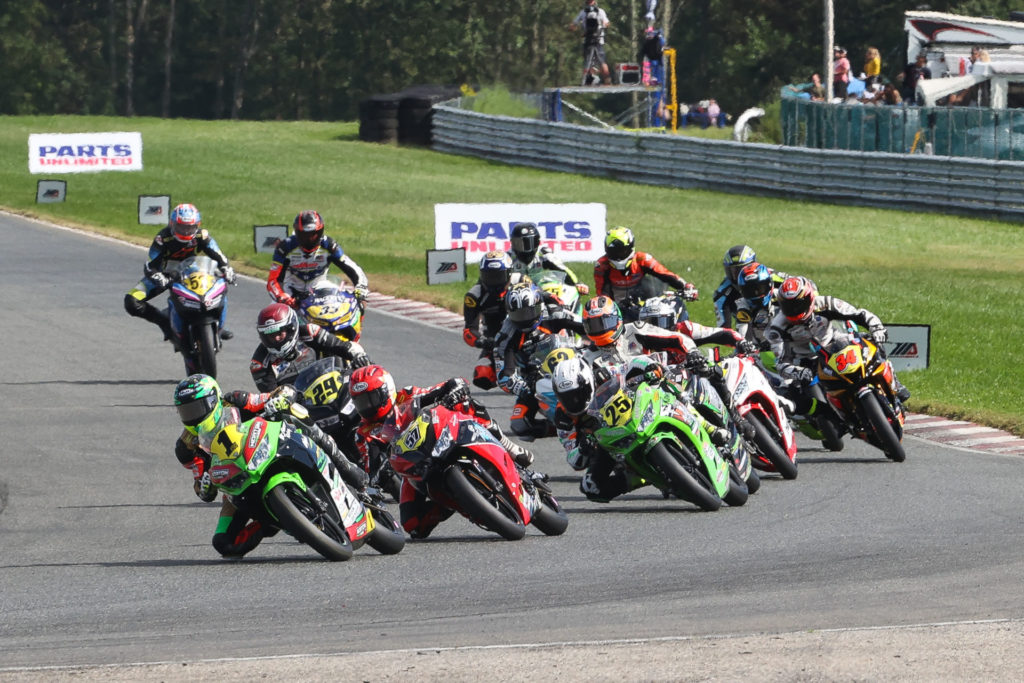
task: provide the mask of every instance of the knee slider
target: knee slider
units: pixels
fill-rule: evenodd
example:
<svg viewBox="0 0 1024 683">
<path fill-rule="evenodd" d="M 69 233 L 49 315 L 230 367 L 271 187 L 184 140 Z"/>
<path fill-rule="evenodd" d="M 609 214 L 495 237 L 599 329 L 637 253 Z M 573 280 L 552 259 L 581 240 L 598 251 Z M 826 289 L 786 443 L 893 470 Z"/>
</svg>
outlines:
<svg viewBox="0 0 1024 683">
<path fill-rule="evenodd" d="M 124 304 L 125 309 L 128 314 L 134 317 L 144 317 L 146 306 L 146 302 L 137 298 L 131 293 L 125 295 Z"/>
</svg>

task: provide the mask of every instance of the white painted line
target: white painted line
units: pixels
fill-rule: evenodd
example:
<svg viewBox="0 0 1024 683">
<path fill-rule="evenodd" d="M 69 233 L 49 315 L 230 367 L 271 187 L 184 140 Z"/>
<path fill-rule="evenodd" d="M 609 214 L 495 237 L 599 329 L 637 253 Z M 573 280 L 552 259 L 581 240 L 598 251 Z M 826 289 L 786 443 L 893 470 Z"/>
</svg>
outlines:
<svg viewBox="0 0 1024 683">
<path fill-rule="evenodd" d="M 977 434 L 983 433 L 1000 434 L 1004 433 L 1002 431 L 991 427 L 976 425 L 970 425 L 972 426 L 957 427 L 941 430 L 941 437 L 960 435 Z"/>
<path fill-rule="evenodd" d="M 976 446 L 984 444 L 1002 443 L 1010 441 L 1017 441 L 1020 439 L 1014 435 L 1002 434 L 998 435 L 994 434 L 991 437 L 984 438 L 958 439 L 940 443 L 946 443 L 953 444 L 964 447 L 971 446 Z"/>
<path fill-rule="evenodd" d="M 942 421 L 926 425 L 918 426 L 914 424 L 913 429 L 917 432 L 923 432 L 940 430 L 955 426 L 972 426 L 975 424 L 967 421 L 943 420 Z"/>
</svg>

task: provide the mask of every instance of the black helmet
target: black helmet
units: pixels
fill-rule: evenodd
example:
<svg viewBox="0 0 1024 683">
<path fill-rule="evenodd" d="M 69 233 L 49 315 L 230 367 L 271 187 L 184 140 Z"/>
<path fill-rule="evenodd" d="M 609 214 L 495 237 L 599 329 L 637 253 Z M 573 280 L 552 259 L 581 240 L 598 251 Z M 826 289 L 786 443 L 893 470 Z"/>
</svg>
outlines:
<svg viewBox="0 0 1024 683">
<path fill-rule="evenodd" d="M 516 256 L 521 262 L 526 263 L 532 261 L 540 247 L 540 235 L 536 225 L 533 223 L 519 223 L 512 227 L 510 238 L 512 249 Z"/>
</svg>

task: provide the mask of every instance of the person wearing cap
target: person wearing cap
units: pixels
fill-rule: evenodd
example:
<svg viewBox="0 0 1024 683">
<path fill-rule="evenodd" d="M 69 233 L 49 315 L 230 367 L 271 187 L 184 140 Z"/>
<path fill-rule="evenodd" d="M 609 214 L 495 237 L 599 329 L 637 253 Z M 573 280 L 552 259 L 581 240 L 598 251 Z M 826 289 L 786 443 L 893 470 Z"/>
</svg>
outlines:
<svg viewBox="0 0 1024 683">
<path fill-rule="evenodd" d="M 847 92 L 850 76 L 850 63 L 846 55 L 846 50 L 840 46 L 836 46 L 834 50 L 833 77 L 833 91 L 834 97 L 846 100 Z"/>
</svg>

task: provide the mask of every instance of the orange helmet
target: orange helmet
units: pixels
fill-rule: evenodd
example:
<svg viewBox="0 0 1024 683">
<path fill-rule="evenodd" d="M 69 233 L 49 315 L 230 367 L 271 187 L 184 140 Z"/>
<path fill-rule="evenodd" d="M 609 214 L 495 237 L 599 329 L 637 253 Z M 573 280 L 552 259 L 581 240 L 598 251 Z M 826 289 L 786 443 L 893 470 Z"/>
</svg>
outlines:
<svg viewBox="0 0 1024 683">
<path fill-rule="evenodd" d="M 805 322 L 812 316 L 816 294 L 816 289 L 811 281 L 800 276 L 786 278 L 778 289 L 777 296 L 780 310 L 789 321 L 795 323 Z"/>
<path fill-rule="evenodd" d="M 583 324 L 586 335 L 593 343 L 600 347 L 612 344 L 619 338 L 623 329 L 623 321 L 619 306 L 608 296 L 598 296 L 588 302 L 583 313 Z"/>
</svg>

